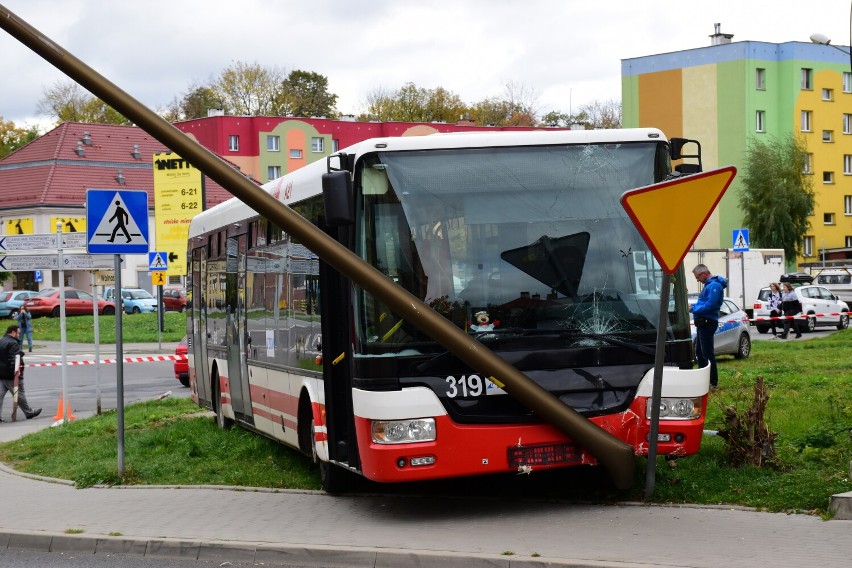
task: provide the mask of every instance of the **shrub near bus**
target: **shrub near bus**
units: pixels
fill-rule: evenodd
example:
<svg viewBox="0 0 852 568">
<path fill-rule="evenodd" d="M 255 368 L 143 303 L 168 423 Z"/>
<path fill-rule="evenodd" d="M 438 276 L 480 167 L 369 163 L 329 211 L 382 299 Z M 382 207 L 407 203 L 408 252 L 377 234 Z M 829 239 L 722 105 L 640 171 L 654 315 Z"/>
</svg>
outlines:
<svg viewBox="0 0 852 568">
<path fill-rule="evenodd" d="M 351 250 L 599 427 L 646 455 L 662 271 L 618 201 L 624 191 L 664 180 L 670 171 L 670 145 L 661 133 L 653 128 L 614 131 L 491 133 L 367 140 L 329 160 L 351 174 L 354 191 L 323 199 L 321 180 L 329 168 L 325 162 L 310 164 L 264 187 L 311 222 L 334 221 L 326 230 Z M 353 472 L 384 483 L 513 471 L 522 472 L 597 463 L 595 456 L 506 394 L 499 382 L 470 367 L 375 297 L 330 268 L 302 244 L 235 199 L 196 215 L 190 228 L 188 293 L 195 299 L 187 315 L 189 376 L 193 399 L 216 412 L 220 427 L 235 423 L 300 449 L 319 463 L 327 491 L 343 490 Z M 696 453 L 700 445 L 709 381 L 708 369 L 694 369 L 687 298 L 682 269 L 675 274 L 670 303 L 658 452 L 675 456 Z"/>
</svg>

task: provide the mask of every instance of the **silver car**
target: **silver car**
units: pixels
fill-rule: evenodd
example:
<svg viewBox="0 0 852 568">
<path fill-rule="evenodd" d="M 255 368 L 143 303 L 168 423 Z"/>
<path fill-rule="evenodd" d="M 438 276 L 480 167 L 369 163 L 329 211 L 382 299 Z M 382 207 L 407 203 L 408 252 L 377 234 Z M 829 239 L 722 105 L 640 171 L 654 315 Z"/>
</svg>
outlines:
<svg viewBox="0 0 852 568">
<path fill-rule="evenodd" d="M 720 311 L 717 329 L 714 336 L 714 350 L 716 355 L 731 354 L 738 359 L 749 357 L 751 346 L 751 335 L 748 315 L 732 300 L 726 297 L 723 301 Z M 689 298 L 690 305 L 694 304 L 699 296 L 690 293 Z M 696 337 L 696 330 L 693 322 L 691 321 L 692 338 L 694 343 Z"/>
</svg>

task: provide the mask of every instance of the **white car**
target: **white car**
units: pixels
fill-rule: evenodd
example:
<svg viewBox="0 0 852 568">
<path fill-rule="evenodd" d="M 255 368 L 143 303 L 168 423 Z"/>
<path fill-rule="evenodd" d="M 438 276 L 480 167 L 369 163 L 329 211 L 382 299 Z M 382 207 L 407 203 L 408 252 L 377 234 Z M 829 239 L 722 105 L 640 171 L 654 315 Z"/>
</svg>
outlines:
<svg viewBox="0 0 852 568">
<path fill-rule="evenodd" d="M 802 304 L 802 313 L 811 315 L 801 327 L 803 331 L 811 332 L 818 326 L 833 326 L 839 329 L 846 329 L 849 324 L 848 305 L 833 294 L 825 287 L 817 285 L 804 285 L 793 288 Z M 754 319 L 770 317 L 768 308 L 769 286 L 761 289 L 754 304 Z M 770 321 L 755 321 L 755 327 L 759 333 L 766 333 L 771 329 Z M 783 328 L 783 320 L 777 320 L 776 328 Z"/>
<path fill-rule="evenodd" d="M 751 335 L 748 315 L 730 298 L 724 298 L 720 311 L 717 330 L 714 335 L 714 351 L 716 355 L 731 354 L 738 359 L 749 357 L 751 346 Z M 690 306 L 697 301 L 697 295 L 690 293 L 689 298 Z M 693 343 L 696 337 L 696 330 L 692 321 L 690 321 Z"/>
</svg>

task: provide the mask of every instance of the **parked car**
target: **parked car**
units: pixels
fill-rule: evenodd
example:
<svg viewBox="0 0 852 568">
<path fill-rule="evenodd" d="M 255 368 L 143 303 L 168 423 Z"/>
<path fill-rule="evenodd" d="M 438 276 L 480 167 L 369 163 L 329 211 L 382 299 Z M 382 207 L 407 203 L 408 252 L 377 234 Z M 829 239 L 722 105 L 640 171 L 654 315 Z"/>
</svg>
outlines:
<svg viewBox="0 0 852 568">
<path fill-rule="evenodd" d="M 60 288 L 46 288 L 24 302 L 33 317 L 47 316 L 54 317 L 60 317 Z M 72 288 L 65 288 L 64 292 L 65 298 L 65 309 L 66 315 L 93 315 L 93 296 L 87 292 Z M 113 302 L 97 298 L 98 313 L 104 315 L 114 315 L 116 307 Z"/>
<path fill-rule="evenodd" d="M 187 303 L 187 299 L 183 290 L 173 289 L 164 289 L 162 297 L 163 303 L 167 311 L 175 311 L 182 312 L 186 309 Z"/>
<path fill-rule="evenodd" d="M 121 288 L 122 304 L 125 313 L 132 314 L 144 313 L 157 311 L 157 300 L 149 291 L 139 288 Z M 115 301 L 115 292 L 114 288 L 110 287 L 105 289 L 104 296 L 108 301 Z"/>
<path fill-rule="evenodd" d="M 714 336 L 714 351 L 716 355 L 731 354 L 738 359 L 749 357 L 751 346 L 751 335 L 748 315 L 732 300 L 726 297 L 723 301 L 720 311 L 718 326 Z M 697 301 L 698 294 L 690 294 L 688 299 L 691 306 Z M 693 343 L 696 339 L 696 328 L 691 320 L 691 328 Z"/>
<path fill-rule="evenodd" d="M 185 387 L 189 387 L 188 358 L 187 360 L 188 346 L 187 337 L 185 336 L 179 343 L 176 348 L 175 354 L 178 356 L 174 362 L 174 370 L 175 378 Z"/>
<path fill-rule="evenodd" d="M 852 300 L 852 271 L 844 267 L 839 269 L 828 269 L 820 271 L 816 276 L 815 284 L 824 286 L 833 294 L 837 295 L 839 299 L 848 303 Z"/>
<path fill-rule="evenodd" d="M 37 294 L 35 291 L 21 290 L 14 290 L 10 291 L 0 291 L 0 317 L 9 318 L 14 318 L 23 304 L 25 300 Z"/>
<path fill-rule="evenodd" d="M 802 285 L 794 288 L 799 300 L 802 304 L 802 313 L 814 315 L 800 324 L 803 331 L 811 332 L 818 326 L 834 326 L 838 329 L 845 329 L 849 326 L 848 304 L 840 299 L 825 287 L 817 285 Z M 760 291 L 754 305 L 754 318 L 770 317 L 768 307 L 769 287 L 764 287 Z M 757 321 L 754 325 L 759 333 L 767 333 L 771 327 L 769 323 Z"/>
</svg>

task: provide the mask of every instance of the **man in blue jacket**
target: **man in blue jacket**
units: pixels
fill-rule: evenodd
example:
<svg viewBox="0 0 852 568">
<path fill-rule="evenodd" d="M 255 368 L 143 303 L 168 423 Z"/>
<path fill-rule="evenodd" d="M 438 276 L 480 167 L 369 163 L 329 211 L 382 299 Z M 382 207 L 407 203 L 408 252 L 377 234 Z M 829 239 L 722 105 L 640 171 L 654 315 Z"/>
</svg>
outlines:
<svg viewBox="0 0 852 568">
<path fill-rule="evenodd" d="M 718 327 L 718 322 L 721 306 L 723 302 L 724 290 L 727 286 L 727 280 L 720 275 L 712 276 L 707 266 L 703 264 L 699 264 L 692 270 L 696 280 L 703 284 L 703 288 L 696 303 L 690 308 L 696 328 L 696 357 L 698 365 L 703 368 L 709 361 L 710 367 L 710 382 L 711 390 L 715 390 L 718 385 L 718 375 L 714 347 L 714 335 Z"/>
</svg>

